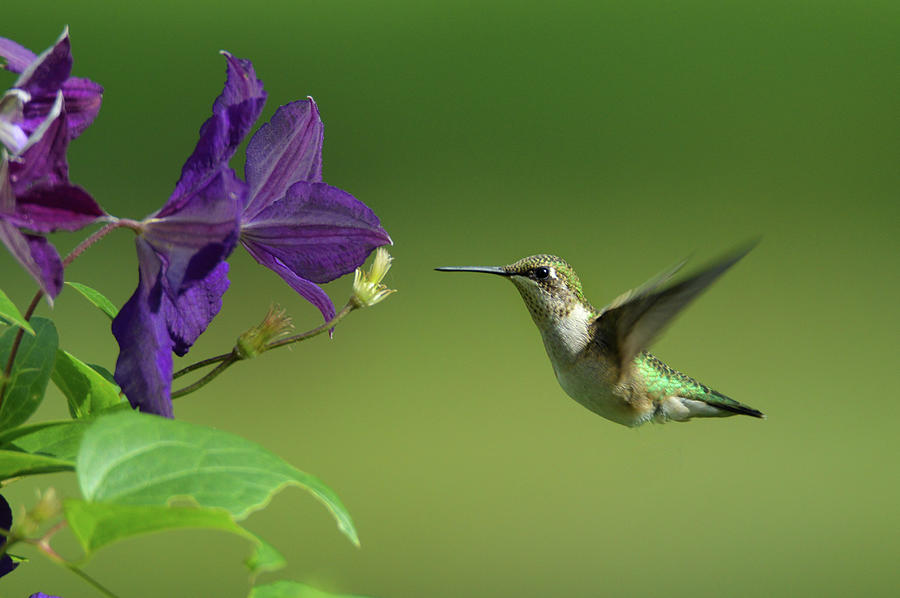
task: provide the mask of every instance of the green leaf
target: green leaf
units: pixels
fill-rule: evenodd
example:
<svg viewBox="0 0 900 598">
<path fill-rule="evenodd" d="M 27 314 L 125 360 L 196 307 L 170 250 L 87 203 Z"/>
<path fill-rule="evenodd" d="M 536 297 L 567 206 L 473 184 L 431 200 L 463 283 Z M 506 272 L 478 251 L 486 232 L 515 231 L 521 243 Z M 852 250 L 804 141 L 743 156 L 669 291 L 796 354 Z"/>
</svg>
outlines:
<svg viewBox="0 0 900 598">
<path fill-rule="evenodd" d="M 65 284 L 75 289 L 91 302 L 94 305 L 104 312 L 112 321 L 117 315 L 119 309 L 100 292 L 84 284 L 72 282 L 65 282 Z"/>
<path fill-rule="evenodd" d="M 35 335 L 35 332 L 29 323 L 25 319 L 14 304 L 2 290 L 0 290 L 0 319 L 23 329 L 32 335 Z"/>
<path fill-rule="evenodd" d="M 82 362 L 62 349 L 58 350 L 52 377 L 53 382 L 67 398 L 70 412 L 73 418 L 84 418 L 120 404 L 125 401 L 118 386 L 110 382 L 100 373 L 92 367 Z"/>
<path fill-rule="evenodd" d="M 252 542 L 255 548 L 253 555 L 247 559 L 247 564 L 253 574 L 282 568 L 285 562 L 281 554 L 258 537 L 236 523 L 230 514 L 222 509 L 192 506 L 124 505 L 105 503 L 93 503 L 77 500 L 66 500 L 63 505 L 69 526 L 79 541 L 87 559 L 100 548 L 116 541 L 143 534 L 175 529 L 214 529 L 238 535 Z"/>
<path fill-rule="evenodd" d="M 35 331 L 35 336 L 24 336 L 21 341 L 0 408 L 0 430 L 16 427 L 28 419 L 35 411 L 42 401 L 56 357 L 58 345 L 58 336 L 52 321 L 44 318 L 34 318 L 31 323 Z M 0 367 L 4 367 L 9 357 L 16 333 L 16 329 L 7 329 L 0 337 Z"/>
<path fill-rule="evenodd" d="M 0 480 L 8 479 L 13 477 L 72 470 L 74 466 L 73 461 L 46 455 L 33 454 L 14 450 L 0 450 Z"/>
<path fill-rule="evenodd" d="M 0 448 L 55 457 L 74 463 L 82 436 L 90 422 L 83 420 L 65 420 L 67 421 L 45 422 L 24 425 L 0 434 Z"/>
<path fill-rule="evenodd" d="M 117 384 L 115 380 L 114 376 L 112 372 L 100 365 L 94 364 L 88 364 L 89 366 L 108 381 L 113 384 Z"/>
<path fill-rule="evenodd" d="M 358 595 L 336 594 L 322 591 L 302 583 L 290 581 L 280 581 L 263 585 L 252 588 L 248 598 L 366 598 Z"/>
<path fill-rule="evenodd" d="M 126 412 L 98 417 L 84 434 L 78 456 L 76 469 L 82 494 L 88 501 L 135 505 L 165 505 L 178 498 L 190 498 L 200 506 L 226 509 L 238 521 L 266 505 L 274 494 L 288 486 L 298 486 L 309 491 L 329 509 L 337 521 L 340 530 L 355 544 L 359 544 L 350 516 L 334 492 L 313 476 L 298 470 L 271 452 L 241 437 L 198 425 L 135 412 Z"/>
</svg>

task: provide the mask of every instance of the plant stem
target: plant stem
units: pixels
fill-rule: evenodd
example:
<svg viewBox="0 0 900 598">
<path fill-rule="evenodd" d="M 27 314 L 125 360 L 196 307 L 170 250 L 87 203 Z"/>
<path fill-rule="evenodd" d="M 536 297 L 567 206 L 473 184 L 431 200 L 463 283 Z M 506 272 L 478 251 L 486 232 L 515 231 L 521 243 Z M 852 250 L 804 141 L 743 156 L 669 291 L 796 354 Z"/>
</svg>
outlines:
<svg viewBox="0 0 900 598">
<path fill-rule="evenodd" d="M 62 562 L 63 566 L 81 578 L 100 592 L 110 598 L 118 598 L 120 597 L 104 586 L 98 581 L 94 579 L 85 572 L 73 564 L 66 562 Z"/>
<path fill-rule="evenodd" d="M 175 399 L 195 391 L 204 386 L 220 374 L 226 369 L 238 361 L 239 357 L 233 352 L 226 357 L 219 365 L 201 379 L 190 385 L 177 391 L 171 392 L 171 399 Z"/>
<path fill-rule="evenodd" d="M 46 555 L 51 561 L 65 568 L 81 578 L 87 583 L 103 594 L 111 598 L 118 598 L 120 597 L 107 588 L 76 565 L 66 560 L 57 553 L 49 544 L 46 538 L 39 540 L 24 540 L 28 543 L 33 545 Z"/>
<path fill-rule="evenodd" d="M 234 353 L 232 352 L 205 359 L 190 365 L 178 371 L 173 374 L 173 380 L 178 378 L 197 369 L 223 361 L 230 357 Z"/>
<path fill-rule="evenodd" d="M 105 225 L 80 243 L 64 258 L 62 263 L 64 268 L 69 265 L 85 251 L 98 241 L 117 228 L 125 227 L 132 228 L 132 221 L 125 219 L 118 220 L 118 219 Z"/>
<path fill-rule="evenodd" d="M 194 383 L 171 393 L 171 399 L 180 398 L 204 386 L 232 365 L 243 359 L 234 349 L 232 352 L 209 358 L 188 366 L 174 373 L 173 380 L 192 371 L 218 362 L 219 365 L 203 377 Z M 351 300 L 329 321 L 311 330 L 276 341 L 265 345 L 264 351 L 303 341 L 318 335 L 332 328 L 351 312 L 359 307 L 355 301 Z"/>
<path fill-rule="evenodd" d="M 23 328 L 19 328 L 13 341 L 9 357 L 5 365 L 2 378 L 2 384 L 0 384 L 0 408 L 2 404 L 4 398 L 8 382 L 15 359 L 18 350 L 25 332 Z M 26 321 L 30 320 L 44 292 L 39 290 L 35 295 L 24 315 Z"/>
<path fill-rule="evenodd" d="M 90 585 L 103 594 L 110 598 L 120 598 L 116 594 L 104 586 L 73 563 L 69 562 L 55 551 L 50 544 L 50 539 L 60 530 L 68 525 L 67 521 L 62 520 L 45 533 L 41 538 L 13 538 L 8 531 L 0 530 L 0 533 L 8 539 L 3 548 L 4 553 L 8 547 L 20 542 L 34 546 L 52 562 L 65 568 L 81 578 Z"/>
<path fill-rule="evenodd" d="M 295 335 L 270 343 L 265 346 L 265 350 L 269 350 L 297 342 L 299 342 L 318 335 L 332 328 L 347 315 L 359 306 L 354 302 L 350 301 L 329 321 L 309 331 Z"/>
</svg>

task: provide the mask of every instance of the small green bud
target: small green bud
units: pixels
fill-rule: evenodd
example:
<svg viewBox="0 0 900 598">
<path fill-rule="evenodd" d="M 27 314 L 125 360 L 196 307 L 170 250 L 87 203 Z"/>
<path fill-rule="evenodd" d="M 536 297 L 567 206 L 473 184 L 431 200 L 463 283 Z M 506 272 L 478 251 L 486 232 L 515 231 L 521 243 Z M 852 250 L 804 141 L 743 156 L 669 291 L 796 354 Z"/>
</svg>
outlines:
<svg viewBox="0 0 900 598">
<path fill-rule="evenodd" d="M 263 321 L 259 324 L 243 333 L 237 340 L 235 347 L 235 351 L 240 359 L 247 359 L 255 357 L 266 350 L 267 345 L 288 335 L 293 331 L 292 319 L 287 314 L 285 309 L 273 304 L 269 309 Z"/>
<path fill-rule="evenodd" d="M 353 291 L 352 300 L 357 307 L 368 307 L 378 303 L 395 291 L 386 287 L 381 282 L 390 268 L 392 258 L 385 247 L 379 247 L 375 252 L 374 260 L 368 273 L 364 272 L 361 268 L 357 268 L 354 274 Z"/>
<path fill-rule="evenodd" d="M 28 514 L 35 522 L 40 523 L 54 519 L 62 513 L 61 502 L 54 488 L 49 486 L 44 492 L 38 494 L 38 501 Z"/>
<path fill-rule="evenodd" d="M 37 503 L 20 517 L 14 527 L 15 528 L 14 535 L 21 537 L 28 537 L 36 533 L 42 526 L 45 522 L 57 519 L 62 513 L 61 503 L 57 494 L 54 488 L 50 487 L 42 492 L 38 489 L 37 496 Z"/>
</svg>

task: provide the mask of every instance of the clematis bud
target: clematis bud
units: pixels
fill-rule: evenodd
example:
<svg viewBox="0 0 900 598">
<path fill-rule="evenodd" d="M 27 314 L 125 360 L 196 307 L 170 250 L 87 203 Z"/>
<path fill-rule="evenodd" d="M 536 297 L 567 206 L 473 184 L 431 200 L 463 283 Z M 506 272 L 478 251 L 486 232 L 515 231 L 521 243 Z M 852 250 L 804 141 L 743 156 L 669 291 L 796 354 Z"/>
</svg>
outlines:
<svg viewBox="0 0 900 598">
<path fill-rule="evenodd" d="M 390 268 L 392 258 L 384 247 L 379 247 L 375 252 L 375 256 L 369 272 L 365 272 L 362 268 L 357 268 L 354 275 L 352 302 L 358 307 L 369 307 L 378 303 L 396 290 L 386 288 L 381 282 Z"/>
<path fill-rule="evenodd" d="M 270 343 L 285 337 L 294 329 L 291 317 L 287 315 L 286 310 L 276 305 L 272 305 L 261 323 L 240 335 L 235 346 L 235 351 L 241 359 L 247 359 L 255 357 L 266 350 L 266 346 Z"/>
<path fill-rule="evenodd" d="M 34 507 L 27 511 L 20 525 L 21 528 L 27 530 L 26 534 L 31 534 L 38 530 L 45 522 L 55 519 L 61 515 L 62 511 L 61 502 L 54 488 L 49 486 L 44 492 L 37 491 L 38 500 Z"/>
</svg>

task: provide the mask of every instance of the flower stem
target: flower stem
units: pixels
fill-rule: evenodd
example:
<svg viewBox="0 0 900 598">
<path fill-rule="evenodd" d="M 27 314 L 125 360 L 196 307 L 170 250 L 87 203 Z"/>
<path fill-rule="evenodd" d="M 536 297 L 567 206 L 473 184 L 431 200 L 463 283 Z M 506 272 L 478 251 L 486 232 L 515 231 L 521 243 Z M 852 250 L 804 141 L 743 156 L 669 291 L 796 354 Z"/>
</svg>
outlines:
<svg viewBox="0 0 900 598">
<path fill-rule="evenodd" d="M 239 357 L 233 352 L 226 356 L 218 366 L 202 378 L 186 387 L 171 393 L 171 398 L 174 400 L 197 390 L 207 384 L 229 367 L 239 360 Z"/>
<path fill-rule="evenodd" d="M 171 399 L 180 398 L 204 386 L 235 363 L 243 359 L 234 349 L 232 352 L 209 358 L 190 365 L 174 373 L 173 379 L 178 378 L 192 371 L 216 363 L 220 364 L 203 377 L 194 383 L 171 393 Z M 352 299 L 329 321 L 311 330 L 270 343 L 265 346 L 264 350 L 273 349 L 312 338 L 332 328 L 352 311 L 359 307 Z"/>
<path fill-rule="evenodd" d="M 81 569 L 73 564 L 67 562 L 63 562 L 62 565 L 76 575 L 82 578 L 82 579 L 101 593 L 110 598 L 118 598 L 120 597 L 104 586 L 98 581 L 94 579 Z"/>
<path fill-rule="evenodd" d="M 190 365 L 178 371 L 173 374 L 173 380 L 178 378 L 186 374 L 206 366 L 224 361 L 233 355 L 233 352 L 232 352 L 205 359 Z"/>
<path fill-rule="evenodd" d="M 76 565 L 66 560 L 62 557 L 50 546 L 47 537 L 37 540 L 22 540 L 33 545 L 44 554 L 48 559 L 72 572 L 101 593 L 110 598 L 120 598 L 116 594 L 107 588 Z"/>
<path fill-rule="evenodd" d="M 131 221 L 126 219 L 118 219 L 105 225 L 80 243 L 62 260 L 63 267 L 67 267 L 85 251 L 113 230 L 122 227 L 130 227 Z"/>
<path fill-rule="evenodd" d="M 133 228 L 134 221 L 124 219 L 118 219 L 107 224 L 81 242 L 61 261 L 64 268 L 69 265 L 86 250 L 113 230 L 122 227 Z M 7 385 L 16 356 L 24 334 L 24 330 L 19 328 L 14 339 L 8 359 L 3 371 L 2 384 L 0 384 L 0 408 L 5 396 Z M 35 294 L 23 316 L 26 321 L 30 320 L 44 294 L 40 288 Z"/>
<path fill-rule="evenodd" d="M 52 527 L 40 538 L 30 538 L 18 537 L 8 531 L 0 530 L 0 535 L 4 536 L 7 540 L 2 549 L 1 555 L 11 546 L 19 542 L 31 545 L 45 555 L 50 561 L 63 567 L 80 577 L 86 582 L 100 592 L 110 598 L 118 598 L 120 597 L 104 586 L 73 563 L 69 562 L 55 551 L 50 544 L 51 538 L 59 531 L 68 525 L 67 520 L 62 520 Z"/>
<path fill-rule="evenodd" d="M 266 345 L 265 349 L 269 350 L 311 338 L 320 334 L 332 328 L 341 320 L 352 311 L 358 308 L 357 304 L 351 300 L 329 321 L 313 329 L 306 332 L 284 338 Z"/>
</svg>

